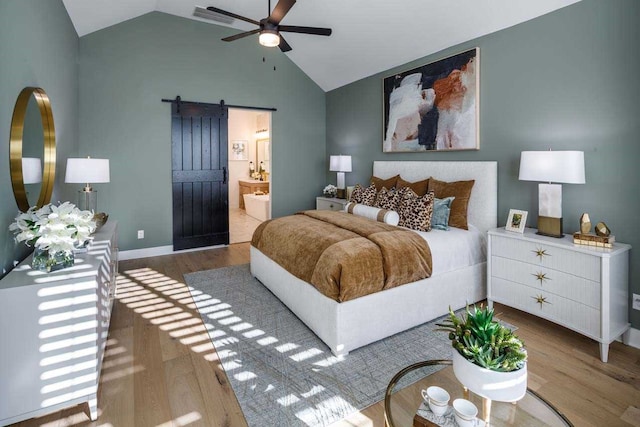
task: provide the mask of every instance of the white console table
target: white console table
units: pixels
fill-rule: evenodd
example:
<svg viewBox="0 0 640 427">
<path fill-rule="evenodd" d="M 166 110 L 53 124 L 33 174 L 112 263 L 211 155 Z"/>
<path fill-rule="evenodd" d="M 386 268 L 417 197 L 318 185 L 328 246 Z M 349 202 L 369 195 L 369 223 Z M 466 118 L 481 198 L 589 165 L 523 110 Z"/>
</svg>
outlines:
<svg viewBox="0 0 640 427">
<path fill-rule="evenodd" d="M 86 252 L 76 254 L 74 266 L 50 273 L 31 270 L 31 255 L 0 281 L 0 426 L 43 415 L 87 401 L 91 420 L 97 419 L 97 395 L 101 366 L 108 333 L 111 310 L 115 293 L 117 270 L 117 221 L 108 221 L 95 235 Z"/>
</svg>

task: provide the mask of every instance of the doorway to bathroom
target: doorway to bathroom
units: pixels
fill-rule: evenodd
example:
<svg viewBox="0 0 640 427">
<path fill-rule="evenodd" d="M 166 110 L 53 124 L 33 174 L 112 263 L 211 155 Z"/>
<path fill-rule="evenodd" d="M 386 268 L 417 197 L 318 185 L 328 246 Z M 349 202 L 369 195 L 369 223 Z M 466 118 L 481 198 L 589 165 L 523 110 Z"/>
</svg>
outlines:
<svg viewBox="0 0 640 427">
<path fill-rule="evenodd" d="M 264 221 L 271 218 L 271 119 L 271 112 L 234 108 L 230 108 L 228 121 L 229 185 L 229 240 L 231 244 L 251 241 L 253 233 L 258 226 Z"/>
</svg>

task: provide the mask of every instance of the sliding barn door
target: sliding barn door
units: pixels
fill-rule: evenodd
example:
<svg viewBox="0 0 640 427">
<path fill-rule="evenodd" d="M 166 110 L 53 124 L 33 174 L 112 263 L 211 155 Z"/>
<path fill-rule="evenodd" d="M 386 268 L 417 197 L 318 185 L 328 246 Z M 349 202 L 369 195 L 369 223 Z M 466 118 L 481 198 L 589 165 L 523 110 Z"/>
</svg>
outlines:
<svg viewBox="0 0 640 427">
<path fill-rule="evenodd" d="M 173 250 L 178 250 L 224 244 L 229 244 L 228 203 L 228 145 L 227 141 L 228 117 L 227 107 L 223 105 L 180 102 L 172 104 L 172 175 L 173 197 Z"/>
</svg>

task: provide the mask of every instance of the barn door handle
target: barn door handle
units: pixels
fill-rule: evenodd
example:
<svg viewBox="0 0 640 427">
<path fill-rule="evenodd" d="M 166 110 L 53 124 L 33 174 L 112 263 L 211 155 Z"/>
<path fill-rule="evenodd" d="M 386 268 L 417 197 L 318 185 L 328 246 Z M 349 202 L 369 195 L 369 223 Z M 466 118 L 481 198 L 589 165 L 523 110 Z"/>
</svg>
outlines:
<svg viewBox="0 0 640 427">
<path fill-rule="evenodd" d="M 223 184 L 226 184 L 227 182 L 227 171 L 226 167 L 223 167 Z"/>
</svg>

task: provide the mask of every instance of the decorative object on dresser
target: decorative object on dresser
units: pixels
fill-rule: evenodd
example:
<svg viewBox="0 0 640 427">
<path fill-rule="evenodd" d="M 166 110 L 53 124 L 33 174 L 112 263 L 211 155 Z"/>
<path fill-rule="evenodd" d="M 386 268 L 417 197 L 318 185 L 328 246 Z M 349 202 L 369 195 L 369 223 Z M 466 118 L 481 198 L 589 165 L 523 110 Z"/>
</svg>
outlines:
<svg viewBox="0 0 640 427">
<path fill-rule="evenodd" d="M 95 232 L 96 226 L 92 211 L 82 211 L 68 201 L 59 205 L 48 204 L 39 209 L 32 207 L 27 212 L 19 214 L 8 229 L 14 233 L 16 242 L 24 242 L 29 246 L 34 245 L 31 267 L 34 269 L 49 272 L 73 266 L 74 262 L 74 249 L 85 245 L 91 233 Z"/>
<path fill-rule="evenodd" d="M 383 79 L 383 111 L 384 115 L 383 138 L 383 152 L 411 152 L 463 150 L 479 150 L 479 49 L 475 48 L 410 70 L 391 75 Z"/>
<path fill-rule="evenodd" d="M 580 228 L 580 233 L 585 234 L 586 234 L 590 233 L 591 229 L 591 222 L 588 213 L 583 213 L 580 218 L 579 222 Z"/>
<path fill-rule="evenodd" d="M 345 172 L 352 172 L 352 165 L 351 156 L 347 155 L 331 155 L 330 158 L 330 171 L 337 172 L 337 197 L 341 199 L 346 199 Z"/>
<path fill-rule="evenodd" d="M 82 210 L 89 210 L 97 213 L 97 191 L 91 187 L 91 183 L 106 183 L 110 182 L 109 159 L 101 159 L 88 157 L 86 158 L 68 158 L 66 168 L 65 183 L 82 183 L 86 184 L 84 188 L 78 191 L 78 207 Z"/>
<path fill-rule="evenodd" d="M 526 229 L 523 235 L 507 232 L 502 229 L 495 229 L 488 232 L 488 300 L 490 307 L 495 301 L 527 312 L 549 320 L 600 342 L 600 357 L 603 362 L 607 361 L 609 344 L 622 335 L 623 342 L 628 343 L 630 325 L 628 317 L 629 259 L 630 245 L 615 242 L 610 249 L 574 245 L 572 236 L 566 236 L 562 239 L 536 235 L 535 230 Z"/>
<path fill-rule="evenodd" d="M 68 269 L 47 274 L 30 269 L 31 260 L 29 256 L 0 281 L 0 341 L 3 347 L 11 351 L 0 351 L 0 425 L 5 425 L 36 417 L 86 402 L 89 406 L 90 419 L 97 420 L 97 396 L 100 372 L 109 328 L 111 310 L 115 294 L 117 270 L 117 222 L 112 220 L 95 233 L 86 253 L 76 253 L 76 264 Z"/>
<path fill-rule="evenodd" d="M 516 232 L 523 233 L 526 226 L 526 221 L 528 213 L 527 211 L 518 210 L 514 209 L 510 209 L 507 221 L 505 228 L 506 230 Z"/>
<path fill-rule="evenodd" d="M 341 199 L 333 197 L 316 197 L 316 210 L 324 210 L 343 211 L 348 202 L 346 199 Z"/>
<path fill-rule="evenodd" d="M 580 232 L 575 232 L 573 235 L 573 242 L 577 244 L 606 248 L 612 248 L 613 244 L 615 241 L 615 236 L 610 235 L 610 231 L 606 225 L 602 222 L 598 223 L 595 228 L 595 234 L 591 234 L 591 223 L 588 214 L 584 213 L 580 218 Z"/>
<path fill-rule="evenodd" d="M 595 231 L 596 235 L 603 237 L 607 237 L 611 235 L 611 231 L 608 227 L 604 222 L 599 222 L 596 224 Z"/>
<path fill-rule="evenodd" d="M 563 238 L 562 219 L 562 183 L 585 184 L 584 152 L 580 151 L 550 151 L 523 151 L 521 154 L 519 174 L 519 180 L 542 182 L 538 186 L 539 202 L 538 225 L 538 234 L 559 238 Z"/>
</svg>

